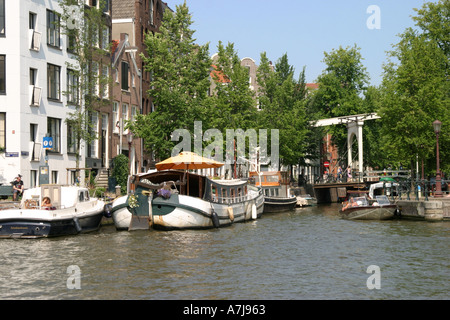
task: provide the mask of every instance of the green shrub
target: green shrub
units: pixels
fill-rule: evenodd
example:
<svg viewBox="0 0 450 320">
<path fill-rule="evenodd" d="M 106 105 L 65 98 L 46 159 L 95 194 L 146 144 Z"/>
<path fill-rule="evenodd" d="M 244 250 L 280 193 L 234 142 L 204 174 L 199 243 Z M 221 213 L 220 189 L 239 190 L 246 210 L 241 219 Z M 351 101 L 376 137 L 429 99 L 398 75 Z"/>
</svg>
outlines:
<svg viewBox="0 0 450 320">
<path fill-rule="evenodd" d="M 125 155 L 121 154 L 113 158 L 113 167 L 111 175 L 116 179 L 118 185 L 120 185 L 122 194 L 125 194 L 127 191 L 127 182 L 129 170 L 129 159 Z"/>
</svg>

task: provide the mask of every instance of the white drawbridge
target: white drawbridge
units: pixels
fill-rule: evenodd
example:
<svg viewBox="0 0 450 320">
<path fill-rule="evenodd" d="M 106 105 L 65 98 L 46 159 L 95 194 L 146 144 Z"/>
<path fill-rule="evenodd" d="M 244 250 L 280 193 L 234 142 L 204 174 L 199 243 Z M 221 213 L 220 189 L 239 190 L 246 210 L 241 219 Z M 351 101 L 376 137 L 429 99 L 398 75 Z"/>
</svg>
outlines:
<svg viewBox="0 0 450 320">
<path fill-rule="evenodd" d="M 316 127 L 320 127 L 341 124 L 346 124 L 348 132 L 347 139 L 348 153 L 348 166 L 352 167 L 352 140 L 356 137 L 358 144 L 358 168 L 359 172 L 363 172 L 363 133 L 362 126 L 364 125 L 364 121 L 372 120 L 381 118 L 375 113 L 367 113 L 365 114 L 353 115 L 319 120 L 311 122 L 312 125 Z"/>
</svg>

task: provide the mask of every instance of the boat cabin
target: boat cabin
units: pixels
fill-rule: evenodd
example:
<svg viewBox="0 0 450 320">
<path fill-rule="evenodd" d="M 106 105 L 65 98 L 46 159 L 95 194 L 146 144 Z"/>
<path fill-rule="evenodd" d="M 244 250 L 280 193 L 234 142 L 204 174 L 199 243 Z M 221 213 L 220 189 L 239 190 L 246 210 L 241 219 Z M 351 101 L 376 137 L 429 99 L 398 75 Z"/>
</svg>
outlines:
<svg viewBox="0 0 450 320">
<path fill-rule="evenodd" d="M 46 196 L 50 198 L 52 210 L 57 209 L 61 209 L 75 207 L 78 203 L 87 202 L 91 200 L 88 188 L 82 188 L 74 186 L 52 185 L 42 185 L 42 186 L 25 190 L 20 207 L 27 209 L 44 209 L 43 204 L 43 200 Z"/>
<path fill-rule="evenodd" d="M 165 194 L 166 195 L 173 193 L 200 198 L 209 201 L 219 203 L 226 203 L 228 204 L 242 202 L 246 200 L 251 189 L 257 192 L 257 188 L 248 185 L 247 180 L 221 180 L 211 179 L 201 175 L 182 171 L 168 170 L 136 175 L 130 178 L 129 190 L 132 192 L 142 193 L 143 189 L 145 191 L 151 190 L 155 191 L 156 196 Z"/>
<path fill-rule="evenodd" d="M 250 183 L 256 186 L 261 186 L 263 190 L 263 195 L 270 197 L 290 197 L 290 184 L 289 173 L 284 171 L 263 171 L 258 174 L 258 172 L 249 172 L 249 179 Z"/>
</svg>

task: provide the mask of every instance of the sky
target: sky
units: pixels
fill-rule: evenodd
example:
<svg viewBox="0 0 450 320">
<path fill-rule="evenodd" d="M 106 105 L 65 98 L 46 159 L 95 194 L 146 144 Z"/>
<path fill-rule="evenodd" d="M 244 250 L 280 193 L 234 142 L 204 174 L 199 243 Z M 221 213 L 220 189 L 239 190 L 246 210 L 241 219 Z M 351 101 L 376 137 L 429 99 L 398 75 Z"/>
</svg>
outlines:
<svg viewBox="0 0 450 320">
<path fill-rule="evenodd" d="M 217 45 L 220 40 L 225 45 L 232 42 L 240 58 L 250 57 L 259 65 L 261 52 L 266 52 L 268 58 L 274 63 L 286 53 L 289 64 L 294 67 L 296 80 L 305 65 L 306 69 L 306 82 L 315 82 L 325 68 L 323 61 L 325 52 L 330 52 L 334 49 L 357 45 L 360 49 L 364 64 L 370 77 L 370 85 L 379 86 L 382 80 L 383 63 L 387 62 L 387 54 L 399 40 L 398 35 L 404 32 L 407 27 L 415 27 L 411 17 L 417 15 L 413 8 L 421 8 L 425 2 L 437 2 L 437 0 L 321 0 L 279 0 L 275 1 L 261 0 L 186 0 L 186 2 L 194 22 L 191 28 L 196 31 L 194 37 L 199 45 L 209 43 L 210 56 L 217 52 Z M 177 5 L 183 4 L 184 0 L 164 0 L 174 12 Z"/>
</svg>

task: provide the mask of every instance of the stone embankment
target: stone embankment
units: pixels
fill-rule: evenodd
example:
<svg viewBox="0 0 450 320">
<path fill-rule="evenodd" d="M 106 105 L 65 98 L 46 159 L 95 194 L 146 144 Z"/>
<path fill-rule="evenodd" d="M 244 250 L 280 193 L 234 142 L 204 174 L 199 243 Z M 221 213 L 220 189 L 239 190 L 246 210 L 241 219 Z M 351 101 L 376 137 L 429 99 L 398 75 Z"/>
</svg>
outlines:
<svg viewBox="0 0 450 320">
<path fill-rule="evenodd" d="M 423 220 L 430 221 L 435 221 L 450 220 L 450 197 L 446 197 L 441 199 L 434 198 L 427 201 L 425 199 L 413 200 L 399 200 L 397 204 L 402 218 Z"/>
</svg>

